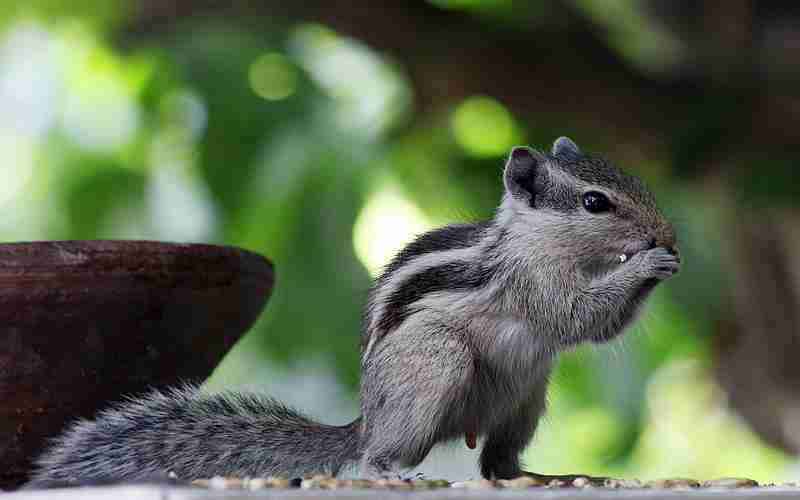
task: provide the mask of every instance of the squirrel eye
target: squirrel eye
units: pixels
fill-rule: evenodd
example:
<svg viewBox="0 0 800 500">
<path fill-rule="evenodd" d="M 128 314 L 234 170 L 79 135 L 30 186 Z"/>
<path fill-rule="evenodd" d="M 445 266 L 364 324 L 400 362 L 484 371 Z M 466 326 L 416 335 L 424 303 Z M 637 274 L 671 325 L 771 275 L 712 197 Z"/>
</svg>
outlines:
<svg viewBox="0 0 800 500">
<path fill-rule="evenodd" d="M 612 209 L 612 205 L 607 196 L 602 193 L 595 191 L 589 191 L 583 195 L 583 205 L 586 210 L 591 213 L 599 213 L 608 211 Z"/>
</svg>

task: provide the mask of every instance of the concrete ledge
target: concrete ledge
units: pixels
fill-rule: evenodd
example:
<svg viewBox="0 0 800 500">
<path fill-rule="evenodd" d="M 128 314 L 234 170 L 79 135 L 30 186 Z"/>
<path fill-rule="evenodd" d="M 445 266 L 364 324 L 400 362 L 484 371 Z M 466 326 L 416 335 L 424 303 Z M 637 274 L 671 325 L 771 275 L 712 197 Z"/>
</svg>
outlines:
<svg viewBox="0 0 800 500">
<path fill-rule="evenodd" d="M 706 489 L 684 490 L 644 489 L 613 490 L 609 489 L 557 489 L 535 488 L 523 490 L 472 490 L 452 488 L 424 491 L 394 491 L 373 489 L 359 490 L 333 490 L 271 489 L 255 491 L 237 490 L 217 490 L 200 488 L 153 485 L 122 485 L 118 486 L 86 487 L 0 493 L 1 500 L 230 500 L 277 499 L 365 500 L 371 498 L 422 500 L 475 500 L 485 498 L 510 499 L 537 499 L 632 500 L 727 499 L 750 500 L 795 499 L 800 497 L 800 489 L 784 487 L 768 487 L 737 489 Z"/>
</svg>

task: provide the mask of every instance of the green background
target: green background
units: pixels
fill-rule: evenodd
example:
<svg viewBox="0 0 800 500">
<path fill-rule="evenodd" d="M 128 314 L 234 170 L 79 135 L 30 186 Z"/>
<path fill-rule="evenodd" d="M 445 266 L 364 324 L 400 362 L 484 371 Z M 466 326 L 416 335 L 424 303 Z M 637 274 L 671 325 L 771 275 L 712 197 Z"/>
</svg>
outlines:
<svg viewBox="0 0 800 500">
<path fill-rule="evenodd" d="M 736 91 L 715 92 L 715 99 L 682 98 L 692 122 L 675 121 L 659 100 L 651 119 L 665 112 L 664 137 L 627 136 L 601 123 L 626 123 L 625 102 L 596 112 L 593 122 L 577 112 L 584 102 L 601 102 L 602 81 L 595 87 L 592 64 L 567 70 L 584 78 L 582 86 L 552 90 L 553 102 L 540 114 L 535 99 L 523 110 L 514 105 L 532 94 L 548 96 L 528 74 L 519 95 L 496 95 L 469 85 L 475 75 L 506 82 L 519 76 L 477 56 L 461 76 L 450 74 L 447 86 L 463 79 L 466 91 L 446 86 L 434 94 L 418 87 L 419 73 L 436 67 L 441 53 L 469 61 L 469 48 L 447 40 L 451 20 L 484 27 L 494 36 L 526 52 L 521 40 L 570 30 L 558 2 L 443 0 L 423 2 L 428 24 L 443 23 L 437 50 L 382 48 L 319 21 L 265 11 L 192 11 L 190 2 L 162 2 L 165 13 L 151 14 L 136 2 L 32 0 L 5 4 L 0 14 L 0 192 L 0 236 L 5 240 L 139 238 L 237 245 L 269 256 L 277 266 L 278 285 L 260 321 L 216 371 L 208 387 L 266 387 L 282 372 L 298 401 L 321 390 L 318 382 L 330 376 L 350 405 L 334 415 L 348 415 L 357 389 L 360 310 L 372 278 L 397 249 L 417 233 L 444 223 L 490 217 L 500 197 L 503 158 L 514 144 L 546 148 L 559 135 L 569 135 L 586 150 L 600 152 L 645 178 L 678 228 L 685 264 L 682 273 L 656 292 L 639 324 L 622 340 L 606 347 L 587 347 L 562 356 L 551 385 L 550 410 L 525 458 L 537 472 L 576 472 L 637 477 L 689 476 L 694 477 L 745 476 L 767 481 L 792 477 L 790 456 L 765 444 L 730 407 L 714 376 L 713 345 L 717 320 L 726 306 L 720 296 L 729 272 L 722 260 L 723 205 L 708 195 L 699 166 L 724 135 L 725 111 L 736 99 Z M 612 53 L 630 74 L 668 82 L 682 53 L 675 34 L 654 22 L 637 1 L 569 1 L 567 12 L 594 23 L 609 52 L 585 55 L 588 64 Z M 788 185 L 775 173 L 761 183 L 742 181 L 770 193 Z M 344 19 L 361 11 L 344 3 L 339 14 Z M 326 419 L 332 414 L 309 401 L 312 413 Z"/>
</svg>

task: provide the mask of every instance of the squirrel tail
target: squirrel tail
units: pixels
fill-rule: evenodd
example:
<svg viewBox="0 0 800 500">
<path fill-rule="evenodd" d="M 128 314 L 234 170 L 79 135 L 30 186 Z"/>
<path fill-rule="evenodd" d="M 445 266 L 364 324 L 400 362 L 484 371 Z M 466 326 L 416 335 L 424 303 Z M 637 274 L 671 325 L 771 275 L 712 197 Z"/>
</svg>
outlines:
<svg viewBox="0 0 800 500">
<path fill-rule="evenodd" d="M 360 456 L 359 446 L 360 418 L 345 426 L 334 426 L 319 424 L 269 397 L 245 393 L 204 394 L 192 385 L 165 391 L 156 390 L 139 399 L 130 399 L 101 412 L 94 421 L 79 421 L 57 438 L 37 461 L 37 468 L 27 488 L 123 480 L 132 481 L 172 477 L 184 480 L 222 476 L 251 477 L 300 477 L 312 474 L 337 474 L 341 468 L 356 463 Z"/>
</svg>

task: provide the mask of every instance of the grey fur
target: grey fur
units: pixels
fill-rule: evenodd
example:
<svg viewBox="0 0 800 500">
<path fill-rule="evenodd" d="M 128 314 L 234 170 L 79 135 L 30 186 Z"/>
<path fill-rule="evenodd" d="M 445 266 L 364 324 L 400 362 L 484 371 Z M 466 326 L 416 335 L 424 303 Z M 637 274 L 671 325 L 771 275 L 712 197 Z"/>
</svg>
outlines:
<svg viewBox="0 0 800 500">
<path fill-rule="evenodd" d="M 166 478 L 172 473 L 180 479 L 220 476 L 301 476 L 318 472 L 336 473 L 343 465 L 358 459 L 357 421 L 342 427 L 321 425 L 265 396 L 243 393 L 203 394 L 194 386 L 187 385 L 165 391 L 154 390 L 142 398 L 125 401 L 99 413 L 94 421 L 80 421 L 67 430 L 38 461 L 39 469 L 28 486 L 35 487 L 58 486 L 103 481 Z"/>
<path fill-rule="evenodd" d="M 84 480 L 99 477 L 135 478 L 171 470 L 181 477 L 192 478 L 216 475 L 296 475 L 333 471 L 358 461 L 365 476 L 385 476 L 395 468 L 417 466 L 435 444 L 475 433 L 484 439 L 480 462 L 484 477 L 509 478 L 523 474 L 518 456 L 530 440 L 544 408 L 547 381 L 557 354 L 581 342 L 605 342 L 622 333 L 652 289 L 679 269 L 674 230 L 656 208 L 653 196 L 637 178 L 625 174 L 605 160 L 584 155 L 572 141 L 560 137 L 549 155 L 526 148 L 514 148 L 504 171 L 505 196 L 493 220 L 470 225 L 454 225 L 423 235 L 398 255 L 375 284 L 367 304 L 361 346 L 361 418 L 345 427 L 319 425 L 269 399 L 239 395 L 204 396 L 190 390 L 157 393 L 101 413 L 94 422 L 82 422 L 68 430 L 41 459 L 34 484 L 55 480 Z M 588 191 L 601 191 L 611 200 L 614 210 L 593 215 L 581 207 L 582 195 Z"/>
<path fill-rule="evenodd" d="M 554 143 L 552 149 L 552 155 L 555 157 L 560 157 L 566 160 L 570 160 L 579 159 L 582 155 L 581 151 L 575 143 L 570 139 L 566 137 L 559 137 Z"/>
</svg>

